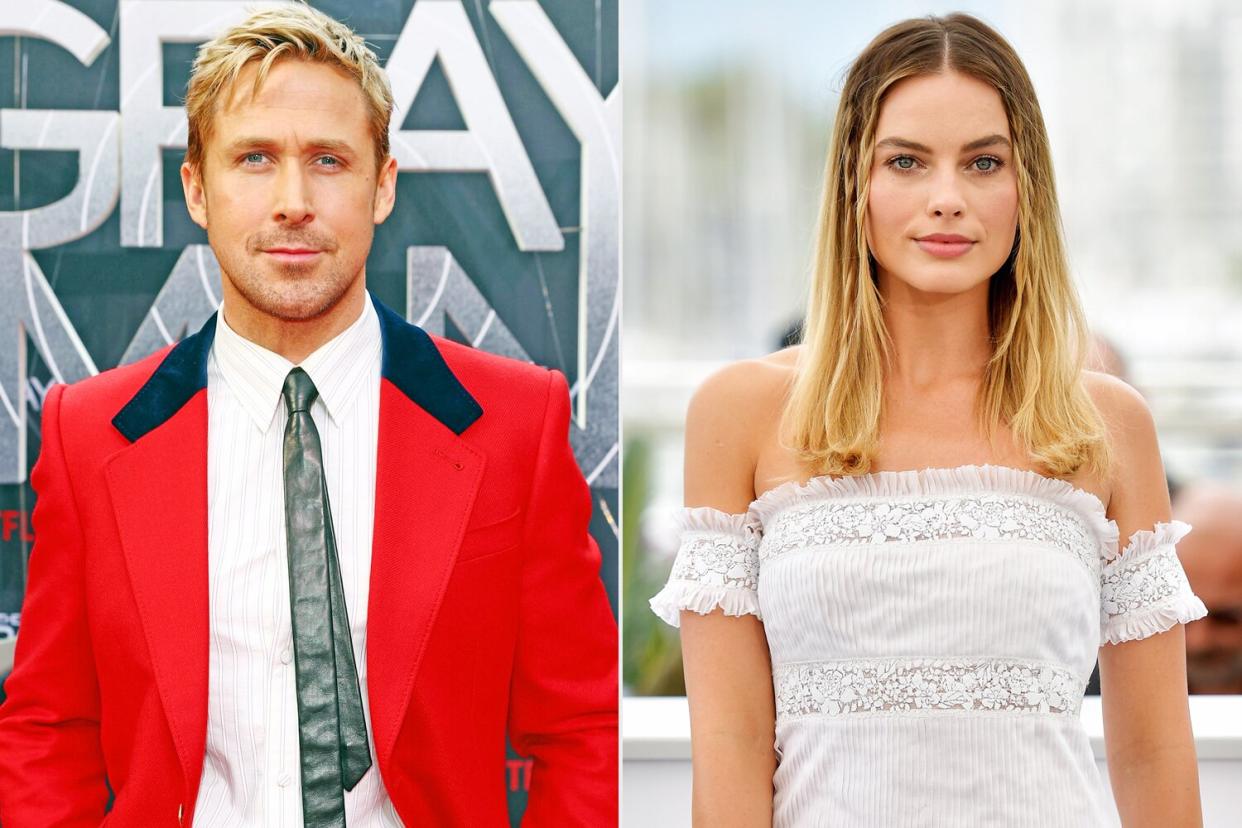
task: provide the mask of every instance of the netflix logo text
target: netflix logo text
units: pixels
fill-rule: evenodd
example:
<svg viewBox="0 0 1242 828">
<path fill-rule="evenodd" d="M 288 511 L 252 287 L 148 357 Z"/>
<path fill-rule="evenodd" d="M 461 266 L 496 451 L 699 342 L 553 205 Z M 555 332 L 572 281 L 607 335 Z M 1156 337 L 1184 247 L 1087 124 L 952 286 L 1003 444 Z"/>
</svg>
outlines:
<svg viewBox="0 0 1242 828">
<path fill-rule="evenodd" d="M 34 537 L 30 529 L 30 511 L 11 510 L 0 510 L 0 542 L 20 541 L 26 543 L 33 542 Z"/>
</svg>

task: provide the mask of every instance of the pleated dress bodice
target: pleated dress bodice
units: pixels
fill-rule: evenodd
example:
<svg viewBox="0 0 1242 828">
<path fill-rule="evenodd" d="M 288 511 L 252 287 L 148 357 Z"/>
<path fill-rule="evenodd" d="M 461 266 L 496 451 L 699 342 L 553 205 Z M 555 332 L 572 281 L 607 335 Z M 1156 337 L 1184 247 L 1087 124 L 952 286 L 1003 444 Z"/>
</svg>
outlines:
<svg viewBox="0 0 1242 828">
<path fill-rule="evenodd" d="M 1117 529 L 1096 497 L 1065 482 L 1005 466 L 968 466 L 786 484 L 764 494 L 741 516 L 704 508 L 683 510 L 681 544 L 668 584 L 652 601 L 653 610 L 674 625 L 683 610 L 759 616 L 771 654 L 775 720 L 774 826 L 1113 826 L 1118 823 L 1078 714 L 1100 645 L 1149 636 L 1206 613 L 1187 583 L 1173 546 L 1190 527 L 1174 521 L 1134 535 L 1119 555 Z"/>
</svg>

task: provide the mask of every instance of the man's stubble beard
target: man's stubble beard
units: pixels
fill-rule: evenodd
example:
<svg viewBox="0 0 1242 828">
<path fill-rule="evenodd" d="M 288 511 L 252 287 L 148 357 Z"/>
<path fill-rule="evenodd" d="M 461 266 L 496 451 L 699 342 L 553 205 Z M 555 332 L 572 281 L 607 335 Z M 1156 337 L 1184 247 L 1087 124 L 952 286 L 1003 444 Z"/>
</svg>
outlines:
<svg viewBox="0 0 1242 828">
<path fill-rule="evenodd" d="M 305 322 L 321 317 L 337 305 L 364 272 L 365 258 L 354 265 L 336 258 L 341 249 L 337 239 L 330 234 L 314 230 L 289 231 L 283 230 L 267 230 L 247 238 L 235 267 L 230 254 L 216 253 L 223 276 L 250 306 L 262 314 L 286 322 Z M 260 251 L 280 246 L 303 247 L 322 250 L 318 261 L 302 265 L 264 261 L 266 254 Z"/>
<path fill-rule="evenodd" d="M 247 303 L 259 312 L 282 321 L 297 322 L 313 320 L 327 313 L 338 304 L 362 274 L 362 268 L 353 269 L 340 266 L 340 263 L 325 262 L 317 266 L 323 272 L 289 278 L 285 277 L 274 279 L 255 268 L 240 268 L 235 271 L 222 274 Z M 298 265 L 277 267 L 291 272 L 300 269 L 311 269 Z"/>
</svg>

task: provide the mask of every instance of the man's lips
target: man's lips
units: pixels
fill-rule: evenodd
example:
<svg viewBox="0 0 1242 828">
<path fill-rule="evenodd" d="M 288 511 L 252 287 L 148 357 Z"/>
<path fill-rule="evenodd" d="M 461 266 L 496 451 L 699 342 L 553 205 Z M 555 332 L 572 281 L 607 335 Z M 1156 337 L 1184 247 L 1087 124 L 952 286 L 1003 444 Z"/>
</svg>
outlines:
<svg viewBox="0 0 1242 828">
<path fill-rule="evenodd" d="M 323 252 L 317 249 L 282 247 L 264 249 L 262 252 L 279 262 L 290 263 L 301 263 L 311 261 Z"/>
<path fill-rule="evenodd" d="M 975 242 L 966 237 L 954 234 L 931 234 L 913 239 L 924 252 L 939 258 L 952 258 L 963 255 L 971 249 Z"/>
</svg>

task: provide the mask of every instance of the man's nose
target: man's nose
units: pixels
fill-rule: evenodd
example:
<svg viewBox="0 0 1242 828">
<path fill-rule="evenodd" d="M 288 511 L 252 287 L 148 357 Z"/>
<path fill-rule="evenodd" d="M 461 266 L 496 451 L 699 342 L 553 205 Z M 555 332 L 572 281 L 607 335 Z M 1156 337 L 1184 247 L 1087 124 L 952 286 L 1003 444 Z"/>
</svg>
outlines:
<svg viewBox="0 0 1242 828">
<path fill-rule="evenodd" d="M 278 223 L 298 225 L 310 220 L 313 216 L 310 193 L 305 171 L 300 163 L 293 162 L 280 165 L 274 183 L 275 188 L 274 197 L 273 217 Z"/>
</svg>

